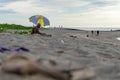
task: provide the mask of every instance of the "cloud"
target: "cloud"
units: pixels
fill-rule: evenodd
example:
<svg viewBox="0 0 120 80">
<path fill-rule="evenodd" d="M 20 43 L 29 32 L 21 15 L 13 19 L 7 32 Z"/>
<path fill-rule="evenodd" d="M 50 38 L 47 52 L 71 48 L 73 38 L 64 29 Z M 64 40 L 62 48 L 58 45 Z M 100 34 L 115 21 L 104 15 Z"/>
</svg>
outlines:
<svg viewBox="0 0 120 80">
<path fill-rule="evenodd" d="M 73 25 L 76 26 L 85 26 L 94 27 L 92 26 L 97 27 L 103 26 L 106 27 L 112 27 L 116 26 L 114 27 L 119 27 L 120 23 L 119 24 L 120 19 L 120 15 L 119 17 L 120 11 L 120 3 L 114 2 L 115 3 L 110 2 L 106 3 L 108 2 L 105 3 L 96 3 L 94 5 L 90 4 L 84 7 L 89 7 L 86 9 L 89 9 L 80 13 L 64 14 L 60 15 L 60 17 L 56 17 L 59 19 L 56 19 L 58 25 L 59 24 L 63 24 L 65 26 L 69 27 L 70 25 L 73 26 Z M 99 4 L 99 5 L 103 5 L 105 6 L 101 6 L 101 7 L 97 5 Z M 96 7 L 95 7 L 96 5 L 98 6 Z M 63 17 L 65 18 L 60 18 Z"/>
<path fill-rule="evenodd" d="M 12 14 L 17 13 L 11 10 L 0 10 L 0 14 Z"/>
<path fill-rule="evenodd" d="M 57 7 L 63 7 L 65 8 L 68 7 L 66 8 L 71 7 L 79 7 L 87 4 L 90 3 L 82 0 L 50 0 L 52 1 L 44 0 L 38 0 L 40 1 L 36 0 L 31 0 L 32 2 L 37 3 L 39 4 L 40 2 L 42 6 L 43 3 L 43 7 L 45 4 L 45 6 L 49 5 L 47 6 L 52 6 L 56 8 Z"/>
<path fill-rule="evenodd" d="M 6 3 L 18 1 L 23 1 L 21 0 L 0 0 L 0 3 Z"/>
<path fill-rule="evenodd" d="M 0 6 L 0 10 L 9 10 L 7 11 L 11 10 L 17 13 L 24 14 L 38 14 L 42 13 L 40 14 L 53 13 L 65 13 L 63 12 L 70 10 L 68 9 L 72 8 L 80 7 L 87 4 L 89 3 L 84 1 L 79 0 L 73 1 L 75 0 L 55 0 L 49 1 L 43 0 L 45 1 L 41 0 L 37 1 L 39 0 L 33 0 L 21 1 L 17 1 L 15 0 L 16 2 L 7 3 L 7 4 L 1 7 Z M 21 4 L 23 5 L 25 6 L 21 6 Z"/>
<path fill-rule="evenodd" d="M 114 0 L 116 1 L 112 0 L 103 0 L 105 1 L 100 0 L 96 0 L 92 2 L 89 2 L 91 3 L 87 6 L 90 8 L 95 9 L 109 6 L 114 6 L 120 2 L 119 0 Z"/>
<path fill-rule="evenodd" d="M 31 1 L 25 1 L 27 2 L 23 1 L 19 1 L 15 2 L 9 3 L 1 7 L 0 6 L 0 10 L 9 10 L 7 11 L 11 10 L 17 13 L 24 14 L 31 14 L 36 13 L 36 14 L 40 13 L 44 13 L 49 11 L 50 9 L 45 8 L 47 7 L 38 7 L 30 2 Z M 20 5 L 25 5 L 23 6 Z"/>
<path fill-rule="evenodd" d="M 24 1 L 18 0 L 9 0 L 5 1 L 7 2 L 5 5 L 0 7 L 0 10 L 7 10 L 5 11 L 9 10 L 7 11 L 12 10 L 14 12 L 21 14 L 38 14 L 42 13 L 41 14 L 51 13 L 55 14 L 53 13 L 58 13 L 71 12 L 69 13 L 73 12 L 71 13 L 82 12 L 87 11 L 87 12 L 92 10 L 95 9 L 100 8 L 106 6 L 112 5 L 113 3 L 113 1 L 112 0 L 110 1 L 106 1 L 108 0 L 102 1 L 96 0 L 92 2 L 88 0 L 87 1 L 85 0 L 75 0 L 77 1 L 71 0 L 53 0 L 49 1 L 45 0 L 28 0 Z M 21 4 L 23 5 L 25 6 L 21 6 Z"/>
<path fill-rule="evenodd" d="M 92 25 L 90 24 L 97 26 L 108 26 L 108 27 L 112 26 L 113 27 L 114 26 L 119 27 L 120 23 L 119 25 L 120 18 L 119 13 L 120 15 L 120 8 L 119 10 L 120 6 L 120 3 L 116 3 L 116 5 L 106 6 L 95 9 L 88 12 L 86 12 L 82 13 L 82 17 L 81 18 L 83 19 L 82 23 L 87 23 L 85 24 Z"/>
<path fill-rule="evenodd" d="M 8 14 L 12 13 L 11 16 L 16 18 L 16 19 L 9 19 L 8 22 L 14 22 L 14 20 L 16 20 L 17 23 L 21 23 L 28 24 L 30 23 L 26 20 L 26 21 L 23 20 L 22 22 L 22 19 L 26 19 L 26 18 L 32 16 L 30 15 L 34 15 L 38 14 L 47 16 L 49 18 L 52 25 L 58 25 L 62 24 L 64 26 L 90 26 L 91 24 L 94 25 L 98 26 L 101 25 L 107 25 L 112 26 L 112 24 L 117 26 L 117 25 L 119 26 L 120 17 L 119 16 L 120 12 L 119 7 L 120 9 L 120 1 L 118 0 L 25 0 L 27 1 L 19 0 L 0 0 L 1 4 L 0 2 L 0 14 Z M 21 15 L 21 17 L 18 16 Z"/>
</svg>

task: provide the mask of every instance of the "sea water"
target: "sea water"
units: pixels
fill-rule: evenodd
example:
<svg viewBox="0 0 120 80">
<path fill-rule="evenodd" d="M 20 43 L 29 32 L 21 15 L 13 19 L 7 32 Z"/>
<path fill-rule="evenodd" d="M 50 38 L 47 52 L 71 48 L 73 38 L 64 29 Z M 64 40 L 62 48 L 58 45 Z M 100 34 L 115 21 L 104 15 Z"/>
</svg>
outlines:
<svg viewBox="0 0 120 80">
<path fill-rule="evenodd" d="M 81 27 L 83 28 L 77 27 L 73 27 L 72 29 L 84 30 L 89 31 L 111 31 L 120 30 L 120 28 L 87 28 Z"/>
<path fill-rule="evenodd" d="M 96 28 L 90 27 L 49 27 L 52 28 L 61 28 L 65 29 L 63 28 L 67 29 L 65 28 L 72 29 L 82 30 L 91 31 L 111 31 L 120 30 L 120 26 L 119 28 L 117 27 L 118 28 L 114 27 L 94 27 Z"/>
</svg>

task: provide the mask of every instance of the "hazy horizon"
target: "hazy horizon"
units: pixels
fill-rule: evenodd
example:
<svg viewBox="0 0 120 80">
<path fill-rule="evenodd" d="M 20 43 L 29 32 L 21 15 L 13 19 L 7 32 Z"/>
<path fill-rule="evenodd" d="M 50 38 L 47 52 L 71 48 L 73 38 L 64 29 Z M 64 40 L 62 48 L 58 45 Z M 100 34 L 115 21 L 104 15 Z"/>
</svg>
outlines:
<svg viewBox="0 0 120 80">
<path fill-rule="evenodd" d="M 45 0 L 25 0 L 27 1 L 21 0 L 0 0 L 0 15 L 1 23 L 19 24 L 27 26 L 31 26 L 34 25 L 30 22 L 29 22 L 28 18 L 34 15 L 42 15 L 46 17 L 50 20 L 50 26 L 57 26 L 61 25 L 65 27 L 81 27 L 86 28 L 88 27 L 93 28 L 97 28 L 100 26 L 101 28 L 101 26 L 105 28 L 114 28 L 112 27 L 119 28 L 120 26 L 120 15 L 119 17 L 120 11 L 120 0 L 49 0 L 51 1 Z"/>
</svg>

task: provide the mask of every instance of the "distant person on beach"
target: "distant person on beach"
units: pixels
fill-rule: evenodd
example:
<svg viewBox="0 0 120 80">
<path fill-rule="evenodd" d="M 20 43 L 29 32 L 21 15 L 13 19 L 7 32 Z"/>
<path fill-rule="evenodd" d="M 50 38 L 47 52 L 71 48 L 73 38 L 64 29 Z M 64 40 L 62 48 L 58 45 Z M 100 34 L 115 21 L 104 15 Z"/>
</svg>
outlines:
<svg viewBox="0 0 120 80">
<path fill-rule="evenodd" d="M 94 34 L 93 30 L 91 32 L 93 37 L 93 32 Z"/>
<path fill-rule="evenodd" d="M 113 31 L 111 28 L 111 33 Z"/>
<path fill-rule="evenodd" d="M 97 31 L 97 36 L 99 36 L 99 31 Z"/>
<path fill-rule="evenodd" d="M 41 26 L 38 22 L 37 26 L 33 27 L 31 34 L 40 34 L 39 29 Z"/>
</svg>

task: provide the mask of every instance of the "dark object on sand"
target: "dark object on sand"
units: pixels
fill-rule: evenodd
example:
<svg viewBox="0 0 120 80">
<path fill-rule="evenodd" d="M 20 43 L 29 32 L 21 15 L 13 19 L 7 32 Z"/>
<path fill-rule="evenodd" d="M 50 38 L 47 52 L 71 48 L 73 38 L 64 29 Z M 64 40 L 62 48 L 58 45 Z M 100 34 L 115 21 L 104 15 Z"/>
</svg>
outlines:
<svg viewBox="0 0 120 80">
<path fill-rule="evenodd" d="M 62 50 L 59 50 L 55 52 L 59 53 L 64 53 L 64 51 Z"/>
<path fill-rule="evenodd" d="M 24 47 L 19 47 L 12 50 L 4 47 L 0 47 L 0 52 L 10 51 L 15 52 L 13 51 L 18 52 L 20 51 L 29 52 L 30 50 Z"/>
<path fill-rule="evenodd" d="M 0 47 L 0 52 L 9 51 L 11 50 L 9 49 L 4 47 Z"/>
<path fill-rule="evenodd" d="M 86 37 L 89 37 L 89 35 L 86 35 Z"/>
<path fill-rule="evenodd" d="M 15 49 L 12 51 L 17 51 L 15 52 L 22 51 L 29 52 L 29 49 L 28 49 L 24 47 L 19 47 Z"/>
<path fill-rule="evenodd" d="M 70 37 L 77 38 L 77 36 L 75 35 L 70 35 Z"/>
</svg>

